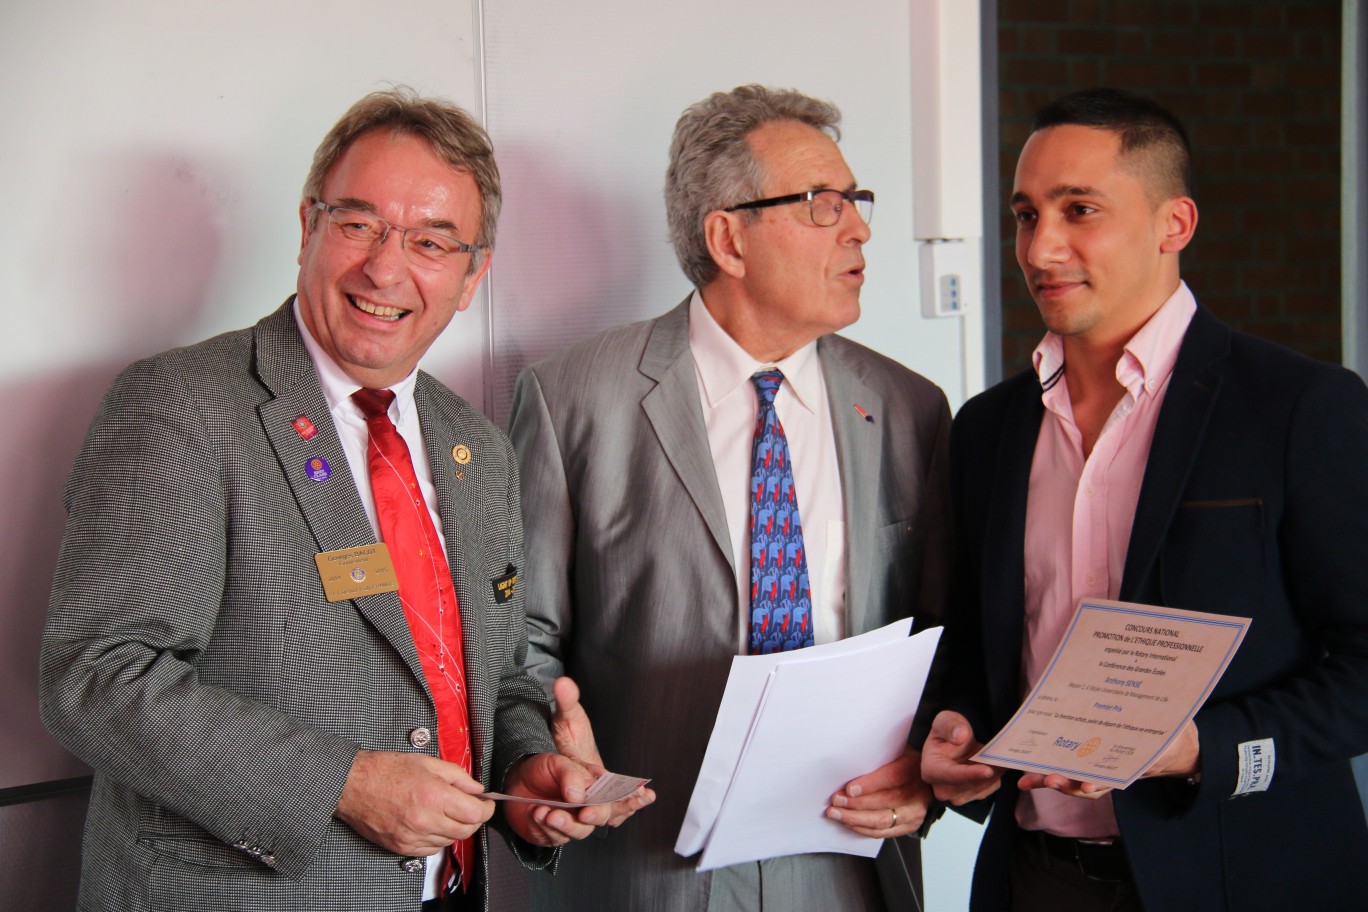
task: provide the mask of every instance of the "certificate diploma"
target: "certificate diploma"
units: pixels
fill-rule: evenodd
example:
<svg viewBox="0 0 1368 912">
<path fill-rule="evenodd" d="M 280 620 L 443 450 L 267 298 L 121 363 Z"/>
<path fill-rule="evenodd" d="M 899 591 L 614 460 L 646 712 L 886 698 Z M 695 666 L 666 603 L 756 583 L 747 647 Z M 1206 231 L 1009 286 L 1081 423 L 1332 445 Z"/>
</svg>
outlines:
<svg viewBox="0 0 1368 912">
<path fill-rule="evenodd" d="M 1127 603 L 1082 599 L 1043 675 L 1009 723 L 973 758 L 976 762 L 1044 774 L 1061 774 L 1072 779 L 1124 789 L 1148 770 L 1209 696 L 1245 635 L 1250 619 Z"/>
</svg>

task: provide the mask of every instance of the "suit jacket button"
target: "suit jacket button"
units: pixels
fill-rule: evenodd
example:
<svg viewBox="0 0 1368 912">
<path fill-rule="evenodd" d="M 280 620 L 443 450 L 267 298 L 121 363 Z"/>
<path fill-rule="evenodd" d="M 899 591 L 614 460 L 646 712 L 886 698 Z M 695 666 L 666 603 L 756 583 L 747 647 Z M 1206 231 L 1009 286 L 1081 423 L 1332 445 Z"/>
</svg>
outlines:
<svg viewBox="0 0 1368 912">
<path fill-rule="evenodd" d="M 428 728 L 424 727 L 419 727 L 410 731 L 409 736 L 409 743 L 415 748 L 421 749 L 427 746 L 432 740 L 431 734 Z"/>
<path fill-rule="evenodd" d="M 422 859 L 416 858 L 407 858 L 401 864 L 401 868 L 404 872 L 409 874 L 420 873 L 424 870 L 424 863 Z"/>
<path fill-rule="evenodd" d="M 262 862 L 268 865 L 274 865 L 276 860 L 274 855 L 269 853 L 261 855 L 260 859 Z"/>
</svg>

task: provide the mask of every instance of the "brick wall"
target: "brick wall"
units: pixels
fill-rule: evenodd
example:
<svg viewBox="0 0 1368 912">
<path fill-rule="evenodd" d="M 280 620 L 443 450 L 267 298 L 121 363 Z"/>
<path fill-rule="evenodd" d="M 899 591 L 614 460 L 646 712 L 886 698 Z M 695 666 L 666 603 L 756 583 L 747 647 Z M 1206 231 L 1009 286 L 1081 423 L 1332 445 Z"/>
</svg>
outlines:
<svg viewBox="0 0 1368 912">
<path fill-rule="evenodd" d="M 1004 377 L 1028 366 L 1030 355 L 1043 330 L 1014 259 L 1012 222 L 1005 215 L 1016 159 L 1035 109 L 1062 93 L 1095 85 L 1115 86 L 1152 95 L 1185 122 L 1194 147 L 1195 195 L 1200 214 L 1196 238 L 1182 255 L 1182 274 L 1201 302 L 1234 326 L 1325 360 L 1340 361 L 1340 0 L 1287 0 L 1281 3 L 1214 0 L 1001 0 L 998 13 L 1000 93 Z"/>
</svg>

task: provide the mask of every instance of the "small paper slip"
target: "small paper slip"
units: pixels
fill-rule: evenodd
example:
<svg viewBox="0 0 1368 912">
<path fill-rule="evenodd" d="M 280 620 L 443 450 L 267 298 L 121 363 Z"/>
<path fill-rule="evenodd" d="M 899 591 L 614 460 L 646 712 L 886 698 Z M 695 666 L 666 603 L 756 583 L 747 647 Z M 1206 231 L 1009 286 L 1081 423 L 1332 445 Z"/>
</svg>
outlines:
<svg viewBox="0 0 1368 912">
<path fill-rule="evenodd" d="M 586 790 L 585 801 L 578 804 L 490 792 L 484 793 L 483 797 L 493 799 L 525 802 L 557 808 L 572 809 L 611 803 L 631 796 L 639 788 L 649 783 L 651 779 L 646 779 L 605 772 Z"/>
<path fill-rule="evenodd" d="M 1111 601 L 1082 600 L 1044 674 L 1009 723 L 973 759 L 980 763 L 1045 774 L 1057 773 L 1079 780 L 1124 789 L 1149 769 L 1210 695 L 1244 637 L 1251 619 Z"/>
<path fill-rule="evenodd" d="M 736 657 L 675 851 L 686 857 L 703 851 L 698 870 L 789 854 L 830 851 L 873 857 L 883 841 L 861 836 L 824 816 L 830 795 L 852 778 L 871 772 L 902 754 L 940 635 L 939 627 L 909 638 L 910 619 L 840 642 L 782 654 Z"/>
</svg>

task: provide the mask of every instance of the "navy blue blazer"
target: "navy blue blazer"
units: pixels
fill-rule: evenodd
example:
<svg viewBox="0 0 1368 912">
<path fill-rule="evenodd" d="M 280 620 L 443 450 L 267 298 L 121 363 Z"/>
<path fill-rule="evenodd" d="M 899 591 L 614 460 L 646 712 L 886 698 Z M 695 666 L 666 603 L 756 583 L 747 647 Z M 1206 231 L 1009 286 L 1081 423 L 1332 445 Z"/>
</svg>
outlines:
<svg viewBox="0 0 1368 912">
<path fill-rule="evenodd" d="M 1148 779 L 1114 793 L 1115 812 L 1144 905 L 1151 912 L 1169 909 L 1362 908 L 1368 893 L 1368 833 L 1348 759 L 1368 750 L 1368 391 L 1356 374 L 1230 329 L 1200 306 L 1187 330 L 1159 416 L 1136 510 L 1120 593 L 1121 600 L 1253 618 L 1247 637 L 1196 721 L 1201 744 L 1202 776 L 1196 787 L 1176 779 Z M 1038 378 L 1028 370 L 975 397 L 960 410 L 952 429 L 951 466 L 957 541 L 956 588 L 946 636 L 955 697 L 947 701 L 969 717 L 981 742 L 1003 726 L 1019 705 L 1024 593 L 1024 532 L 1029 475 L 1043 409 Z M 973 909 L 1005 909 L 1018 774 L 1008 773 L 996 795 L 964 810 L 981 820 L 993 808 L 975 871 Z M 1238 773 L 1238 744 L 1269 738 L 1274 742 L 1275 768 L 1269 789 L 1233 799 Z"/>
</svg>

